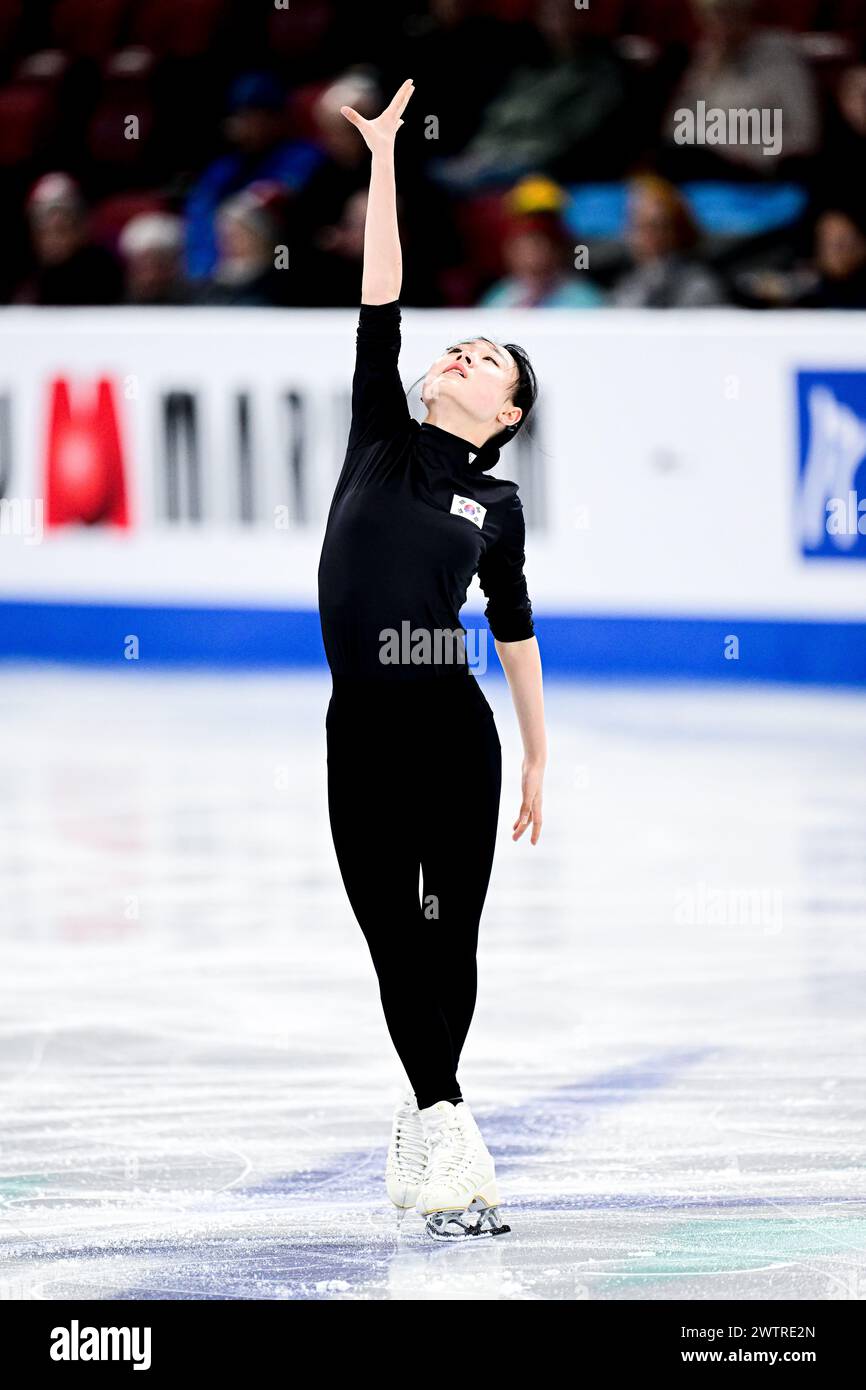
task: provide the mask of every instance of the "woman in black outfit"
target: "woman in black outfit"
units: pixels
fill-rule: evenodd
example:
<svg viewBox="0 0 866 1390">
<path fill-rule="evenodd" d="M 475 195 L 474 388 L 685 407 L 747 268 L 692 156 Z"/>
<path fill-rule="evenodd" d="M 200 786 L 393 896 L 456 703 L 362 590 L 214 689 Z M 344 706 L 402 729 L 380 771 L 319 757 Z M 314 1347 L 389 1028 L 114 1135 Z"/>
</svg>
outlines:
<svg viewBox="0 0 866 1390">
<path fill-rule="evenodd" d="M 388 1029 L 411 1084 L 394 1113 L 386 1176 L 387 1191 L 399 1209 L 417 1206 L 433 1235 L 497 1228 L 495 1167 L 457 1082 L 457 1066 L 475 1006 L 478 927 L 493 861 L 501 785 L 501 748 L 491 708 L 468 666 L 459 612 L 475 572 L 488 599 L 486 614 L 511 690 L 523 739 L 522 804 L 513 839 L 532 826 L 531 844 L 539 839 L 546 746 L 540 660 L 524 573 L 524 519 L 516 484 L 489 476 L 500 449 L 523 423 L 535 399 L 535 375 L 522 349 L 479 339 L 453 345 L 430 367 L 421 392 L 429 414 L 422 425 L 411 418 L 399 376 L 401 257 L 395 202 L 394 139 L 414 87 L 407 81 L 381 116 L 368 121 L 346 106 L 341 111 L 360 130 L 372 154 L 362 291 L 348 448 L 329 512 L 319 568 L 319 612 L 333 687 L 326 718 L 330 825 L 345 889 L 370 949 Z"/>
</svg>

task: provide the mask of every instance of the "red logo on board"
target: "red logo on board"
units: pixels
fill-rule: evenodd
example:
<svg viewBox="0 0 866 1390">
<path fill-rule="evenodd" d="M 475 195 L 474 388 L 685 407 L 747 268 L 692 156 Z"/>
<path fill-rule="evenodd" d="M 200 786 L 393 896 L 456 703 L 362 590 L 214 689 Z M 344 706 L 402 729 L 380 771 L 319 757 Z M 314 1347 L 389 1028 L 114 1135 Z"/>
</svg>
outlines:
<svg viewBox="0 0 866 1390">
<path fill-rule="evenodd" d="M 76 387 L 74 404 L 67 379 L 59 378 L 51 384 L 45 487 L 46 522 L 50 526 L 74 524 L 129 526 L 123 453 L 113 386 L 108 379 L 98 380 L 95 390 Z"/>
</svg>

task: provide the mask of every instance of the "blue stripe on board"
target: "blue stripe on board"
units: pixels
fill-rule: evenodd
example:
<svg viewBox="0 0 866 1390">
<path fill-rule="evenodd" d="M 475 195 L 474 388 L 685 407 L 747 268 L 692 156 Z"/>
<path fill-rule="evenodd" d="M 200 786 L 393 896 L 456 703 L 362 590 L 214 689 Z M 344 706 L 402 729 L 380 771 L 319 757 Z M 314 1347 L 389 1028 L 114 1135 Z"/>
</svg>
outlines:
<svg viewBox="0 0 866 1390">
<path fill-rule="evenodd" d="M 866 685 L 866 623 L 723 617 L 645 617 L 606 615 L 538 615 L 536 624 L 546 672 L 562 675 L 739 681 L 763 680 L 821 684 Z M 266 609 L 20 602 L 0 602 L 0 659 L 57 661 L 111 665 L 125 661 L 126 642 L 131 634 L 138 638 L 140 664 L 253 668 L 324 667 L 324 659 L 318 615 L 316 610 Z M 725 658 L 733 637 L 738 641 L 738 659 Z M 488 665 L 494 670 L 492 643 L 488 644 Z"/>
</svg>

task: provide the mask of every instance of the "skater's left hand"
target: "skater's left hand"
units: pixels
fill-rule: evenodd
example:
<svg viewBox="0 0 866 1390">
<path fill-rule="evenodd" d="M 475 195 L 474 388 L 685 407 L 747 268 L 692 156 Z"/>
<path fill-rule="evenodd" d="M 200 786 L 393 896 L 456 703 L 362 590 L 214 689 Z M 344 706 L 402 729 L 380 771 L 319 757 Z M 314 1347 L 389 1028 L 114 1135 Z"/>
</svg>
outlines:
<svg viewBox="0 0 866 1390">
<path fill-rule="evenodd" d="M 536 844 L 540 836 L 542 825 L 542 797 L 543 767 L 528 763 L 524 761 L 522 765 L 522 803 L 519 815 L 513 826 L 514 833 L 512 837 L 513 841 L 518 840 L 531 822 L 532 825 L 531 844 Z"/>
</svg>

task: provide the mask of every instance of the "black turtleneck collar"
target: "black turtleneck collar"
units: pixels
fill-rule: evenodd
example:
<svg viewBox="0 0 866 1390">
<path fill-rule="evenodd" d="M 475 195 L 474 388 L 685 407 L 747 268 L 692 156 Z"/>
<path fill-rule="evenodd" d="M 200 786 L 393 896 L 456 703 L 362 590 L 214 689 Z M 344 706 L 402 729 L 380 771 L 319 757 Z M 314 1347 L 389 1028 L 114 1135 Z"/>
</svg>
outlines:
<svg viewBox="0 0 866 1390">
<path fill-rule="evenodd" d="M 419 424 L 420 434 L 448 456 L 449 460 L 472 472 L 484 472 L 495 466 L 499 459 L 500 451 L 490 440 L 480 447 L 463 438 L 427 422 L 423 422 Z"/>
</svg>

